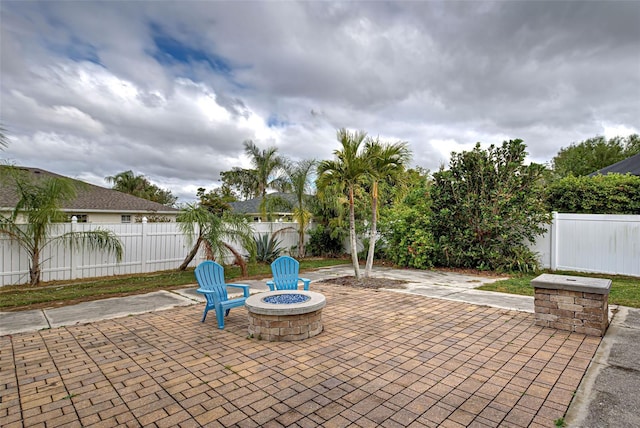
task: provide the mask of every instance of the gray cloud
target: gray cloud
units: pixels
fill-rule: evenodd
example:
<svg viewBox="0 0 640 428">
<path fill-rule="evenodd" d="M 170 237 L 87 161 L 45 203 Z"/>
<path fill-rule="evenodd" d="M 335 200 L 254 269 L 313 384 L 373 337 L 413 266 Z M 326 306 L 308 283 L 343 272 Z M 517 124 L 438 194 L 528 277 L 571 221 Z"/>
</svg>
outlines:
<svg viewBox="0 0 640 428">
<path fill-rule="evenodd" d="M 262 146 L 276 145 L 282 154 L 295 158 L 329 158 L 336 147 L 335 132 L 338 127 L 361 129 L 384 139 L 409 141 L 414 153 L 414 164 L 434 170 L 448 159 L 449 152 L 467 149 L 477 141 L 489 144 L 512 138 L 523 138 L 533 161 L 546 162 L 562 147 L 602 133 L 640 131 L 640 3 L 599 1 L 581 2 L 174 2 L 2 2 L 0 119 L 13 141 L 2 155 L 19 164 L 37 166 L 104 185 L 103 178 L 131 168 L 186 199 L 193 199 L 197 186 L 213 187 L 222 171 L 247 164 L 242 154 L 242 140 L 251 139 Z"/>
</svg>

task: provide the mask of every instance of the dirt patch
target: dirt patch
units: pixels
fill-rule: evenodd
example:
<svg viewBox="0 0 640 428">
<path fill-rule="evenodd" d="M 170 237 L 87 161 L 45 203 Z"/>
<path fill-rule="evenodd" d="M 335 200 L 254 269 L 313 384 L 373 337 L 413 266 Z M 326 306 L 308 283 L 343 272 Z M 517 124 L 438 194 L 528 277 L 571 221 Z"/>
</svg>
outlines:
<svg viewBox="0 0 640 428">
<path fill-rule="evenodd" d="M 323 279 L 321 282 L 340 285 L 359 288 L 374 289 L 386 288 L 387 289 L 405 289 L 404 283 L 405 285 L 408 281 L 390 279 L 386 278 L 362 278 L 358 280 L 353 276 L 344 276 L 335 278 Z"/>
</svg>

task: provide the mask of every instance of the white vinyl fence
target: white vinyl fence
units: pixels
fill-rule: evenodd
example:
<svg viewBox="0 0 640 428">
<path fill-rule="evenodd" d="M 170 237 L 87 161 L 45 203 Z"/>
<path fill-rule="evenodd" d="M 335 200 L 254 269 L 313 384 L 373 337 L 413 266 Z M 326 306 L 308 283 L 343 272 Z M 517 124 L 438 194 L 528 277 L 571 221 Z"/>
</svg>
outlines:
<svg viewBox="0 0 640 428">
<path fill-rule="evenodd" d="M 99 229 L 112 230 L 120 239 L 124 248 L 123 258 L 118 264 L 114 256 L 101 251 L 91 251 L 80 249 L 71 249 L 62 245 L 46 246 L 41 255 L 41 281 L 52 281 L 153 272 L 175 269 L 180 265 L 192 246 L 180 230 L 177 223 L 138 223 L 122 224 L 64 223 L 53 229 L 53 237 L 72 231 L 87 231 Z M 9 240 L 6 236 L 0 235 L 0 286 L 29 283 L 29 256 L 15 243 Z M 288 255 L 298 243 L 297 223 L 252 223 L 256 234 L 280 232 L 276 235 Z M 204 257 L 200 253 L 189 266 L 196 266 Z M 233 246 L 242 253 L 247 252 L 237 244 Z M 224 262 L 230 262 L 234 259 L 230 258 Z"/>
<path fill-rule="evenodd" d="M 539 253 L 542 266 L 554 270 L 563 270 L 635 276 L 640 276 L 640 215 L 565 214 L 561 213 L 553 213 L 553 221 L 546 234 L 539 238 L 532 248 Z"/>
</svg>

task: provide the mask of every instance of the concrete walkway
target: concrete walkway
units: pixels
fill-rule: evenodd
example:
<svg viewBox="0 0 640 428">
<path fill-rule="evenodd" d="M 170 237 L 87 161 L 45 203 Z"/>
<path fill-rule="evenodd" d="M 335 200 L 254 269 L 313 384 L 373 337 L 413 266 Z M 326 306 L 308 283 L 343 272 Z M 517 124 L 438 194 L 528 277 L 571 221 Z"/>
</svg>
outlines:
<svg viewBox="0 0 640 428">
<path fill-rule="evenodd" d="M 316 338 L 295 344 L 275 344 L 246 339 L 246 320 L 240 311 L 233 309 L 224 331 L 199 322 L 202 298 L 191 288 L 172 292 L 163 291 L 122 298 L 113 298 L 52 309 L 0 313 L 0 388 L 8 392 L 0 403 L 0 418 L 10 426 L 28 426 L 45 419 L 51 427 L 76 421 L 84 427 L 96 422 L 104 426 L 116 426 L 135 421 L 137 425 L 285 426 L 354 425 L 406 426 L 548 426 L 566 413 L 565 422 L 574 427 L 640 426 L 640 362 L 640 310 L 619 307 L 603 340 L 533 326 L 533 298 L 474 290 L 479 285 L 499 279 L 438 272 L 376 268 L 375 276 L 409 281 L 406 289 L 384 292 L 318 284 L 323 279 L 354 274 L 350 267 L 340 266 L 304 273 L 331 301 L 324 313 L 326 331 Z M 103 347 L 105 339 L 114 345 L 107 354 L 118 355 L 124 367 L 139 367 L 133 380 L 146 373 L 147 382 L 127 380 L 128 369 L 115 377 L 92 350 L 97 340 Z M 206 348 L 230 373 L 211 373 L 197 361 L 167 355 L 177 344 L 199 354 Z M 203 378 L 216 389 L 196 393 L 213 404 L 189 407 L 190 392 L 173 388 L 174 380 L 161 367 L 168 364 L 185 375 L 181 382 L 200 392 Z M 57 349 L 59 342 L 89 357 L 88 379 L 65 368 L 66 363 L 86 372 Z M 177 404 L 175 415 L 146 402 L 149 385 L 156 401 Z M 94 397 L 90 383 L 112 398 L 109 405 Z M 280 359 L 278 347 L 286 348 L 296 363 L 290 366 Z M 253 293 L 267 290 L 264 281 L 248 281 Z M 250 395 L 257 399 L 243 407 L 230 399 Z M 283 377 L 268 370 L 269 376 L 259 376 L 260 370 L 281 365 Z M 50 377 L 67 392 L 44 394 L 51 387 Z M 133 342 L 119 342 L 119 335 L 135 333 Z M 279 360 L 254 366 L 250 362 L 272 357 Z M 160 372 L 144 362 L 161 359 Z M 56 367 L 43 371 L 42 363 L 50 359 Z M 134 398 L 141 406 L 117 404 Z M 266 391 L 273 399 L 257 398 L 258 391 Z M 166 342 L 164 346 L 149 341 L 150 335 Z M 212 347 L 201 341 L 208 335 L 213 340 Z M 87 412 L 87 399 L 96 412 Z M 214 393 L 218 387 L 232 395 Z M 44 343 L 35 351 L 30 343 Z M 229 354 L 215 342 L 231 348 Z M 39 365 L 31 370 L 29 360 Z M 249 385 L 241 379 L 254 379 Z M 6 378 L 12 370 L 15 378 Z"/>
</svg>

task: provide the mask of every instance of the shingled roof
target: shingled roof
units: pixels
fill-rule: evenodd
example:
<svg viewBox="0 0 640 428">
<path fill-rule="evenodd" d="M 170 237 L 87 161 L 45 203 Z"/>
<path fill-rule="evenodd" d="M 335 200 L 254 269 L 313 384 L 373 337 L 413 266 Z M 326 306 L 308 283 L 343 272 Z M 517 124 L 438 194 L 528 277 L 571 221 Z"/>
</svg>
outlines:
<svg viewBox="0 0 640 428">
<path fill-rule="evenodd" d="M 637 154 L 616 163 L 606 167 L 589 175 L 592 176 L 601 174 L 604 175 L 614 173 L 625 174 L 629 173 L 633 175 L 640 176 L 640 153 Z"/>
<path fill-rule="evenodd" d="M 114 190 L 105 188 L 50 172 L 39 168 L 23 167 L 14 167 L 35 177 L 52 177 L 65 178 L 78 184 L 77 189 L 77 195 L 75 199 L 66 203 L 62 209 L 68 211 L 105 212 L 132 213 L 146 213 L 173 214 L 178 213 L 178 209 Z M 0 210 L 12 210 L 18 201 L 18 196 L 14 185 L 11 180 L 5 180 L 0 187 Z"/>
<path fill-rule="evenodd" d="M 262 196 L 244 201 L 239 201 L 228 203 L 232 208 L 234 212 L 242 214 L 255 214 L 260 213 L 260 206 L 262 202 Z M 267 198 L 273 198 L 277 197 L 286 200 L 293 207 L 296 203 L 296 196 L 292 194 L 277 192 L 275 193 L 267 194 Z M 279 210 L 278 212 L 290 213 L 293 209 L 285 209 L 283 210 Z"/>
</svg>

